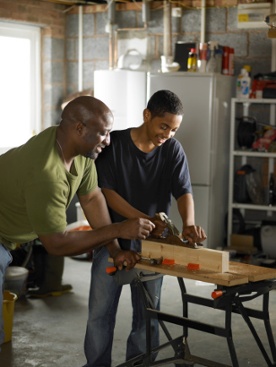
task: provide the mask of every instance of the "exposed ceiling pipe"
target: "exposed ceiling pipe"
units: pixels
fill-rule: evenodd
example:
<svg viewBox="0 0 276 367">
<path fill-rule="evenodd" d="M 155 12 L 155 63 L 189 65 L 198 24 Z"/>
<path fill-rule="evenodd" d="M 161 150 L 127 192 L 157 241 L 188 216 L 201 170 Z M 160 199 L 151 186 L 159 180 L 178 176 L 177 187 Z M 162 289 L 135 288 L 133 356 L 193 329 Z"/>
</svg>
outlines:
<svg viewBox="0 0 276 367">
<path fill-rule="evenodd" d="M 106 26 L 106 30 L 109 34 L 109 69 L 113 69 L 116 67 L 116 63 L 118 59 L 118 50 L 117 46 L 118 38 L 118 33 L 125 31 L 125 32 L 132 31 L 145 31 L 148 27 L 148 23 L 150 19 L 150 7 L 149 3 L 153 0 L 142 0 L 142 15 L 143 27 L 138 27 L 118 28 L 118 24 L 115 24 L 116 12 L 116 5 L 115 0 L 108 0 L 108 6 L 107 10 L 108 14 L 108 21 Z"/>
<path fill-rule="evenodd" d="M 153 0 L 142 0 L 142 17 L 143 27 L 129 27 L 119 28 L 118 27 L 117 32 L 126 31 L 143 31 L 147 29 L 148 27 L 148 23 L 150 19 L 150 7 L 149 3 Z"/>
<path fill-rule="evenodd" d="M 79 15 L 78 19 L 79 19 L 78 39 L 78 91 L 82 91 L 83 89 L 83 11 L 82 6 L 79 6 Z"/>
<path fill-rule="evenodd" d="M 109 2 L 108 0 L 107 14 L 108 20 L 107 27 L 106 31 L 109 33 L 109 68 L 113 70 L 115 66 L 116 54 L 117 47 L 116 46 L 117 41 L 116 34 L 116 29 L 117 27 L 115 23 L 115 17 L 116 5 L 115 0 L 110 0 Z"/>
<path fill-rule="evenodd" d="M 168 0 L 164 0 L 163 5 L 164 3 L 163 18 L 164 27 L 163 42 L 163 55 L 167 58 L 172 55 L 172 38 L 171 19 L 171 4 Z"/>
<path fill-rule="evenodd" d="M 152 0 L 143 0 L 142 5 L 142 21 L 144 25 L 144 28 L 147 28 L 149 20 L 150 20 L 150 9 L 149 2 Z"/>
<path fill-rule="evenodd" d="M 206 0 L 201 0 L 201 27 L 200 42 L 201 44 L 205 43 L 205 38 L 206 20 Z"/>
</svg>

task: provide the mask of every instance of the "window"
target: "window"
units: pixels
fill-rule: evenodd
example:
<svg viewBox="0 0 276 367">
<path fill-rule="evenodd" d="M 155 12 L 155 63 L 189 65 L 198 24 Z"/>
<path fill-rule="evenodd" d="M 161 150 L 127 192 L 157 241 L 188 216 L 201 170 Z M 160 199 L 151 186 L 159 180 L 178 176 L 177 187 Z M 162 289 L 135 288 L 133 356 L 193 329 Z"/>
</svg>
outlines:
<svg viewBox="0 0 276 367">
<path fill-rule="evenodd" d="M 41 130 L 40 93 L 40 31 L 39 27 L 22 25 L 17 23 L 0 22 L 0 47 L 1 51 L 0 66 L 0 99 L 1 103 L 0 116 L 0 154 L 12 147 L 20 145 L 27 141 L 30 137 Z"/>
</svg>

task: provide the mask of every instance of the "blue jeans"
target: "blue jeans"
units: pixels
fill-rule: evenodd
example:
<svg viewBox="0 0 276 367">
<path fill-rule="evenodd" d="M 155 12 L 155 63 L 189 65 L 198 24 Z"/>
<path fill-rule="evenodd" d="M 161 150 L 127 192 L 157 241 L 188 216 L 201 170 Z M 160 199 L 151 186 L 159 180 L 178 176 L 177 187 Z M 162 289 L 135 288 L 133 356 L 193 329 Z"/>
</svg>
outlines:
<svg viewBox="0 0 276 367">
<path fill-rule="evenodd" d="M 84 367 L 111 367 L 111 356 L 114 333 L 116 315 L 120 296 L 122 290 L 122 286 L 118 284 L 114 278 L 106 273 L 106 267 L 113 265 L 108 262 L 108 253 L 104 247 L 94 252 L 92 268 L 91 282 L 89 304 L 89 313 L 84 346 L 87 363 Z M 126 360 L 130 359 L 146 352 L 146 327 L 144 313 L 145 308 L 137 286 L 130 284 L 131 289 L 133 313 L 132 328 L 127 341 Z M 151 297 L 155 309 L 160 309 L 160 303 L 161 289 L 163 277 L 142 283 Z M 159 346 L 159 326 L 157 320 L 153 320 L 151 328 L 152 332 L 152 347 Z"/>
<path fill-rule="evenodd" d="M 3 298 L 4 282 L 6 269 L 12 260 L 12 257 L 9 251 L 1 244 L 0 245 L 0 351 L 1 349 L 1 344 L 3 343 L 4 339 L 3 318 L 2 318 Z"/>
</svg>

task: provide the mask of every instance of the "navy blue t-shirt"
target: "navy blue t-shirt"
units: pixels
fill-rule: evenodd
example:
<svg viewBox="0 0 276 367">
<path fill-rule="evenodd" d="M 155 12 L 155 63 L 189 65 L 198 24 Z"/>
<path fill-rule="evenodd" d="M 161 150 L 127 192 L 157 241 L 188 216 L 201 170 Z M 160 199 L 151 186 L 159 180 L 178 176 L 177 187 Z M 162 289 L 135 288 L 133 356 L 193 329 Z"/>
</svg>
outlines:
<svg viewBox="0 0 276 367">
<path fill-rule="evenodd" d="M 142 212 L 152 217 L 159 212 L 164 212 L 169 215 L 172 196 L 176 199 L 186 193 L 192 193 L 188 163 L 184 150 L 180 143 L 174 138 L 168 139 L 165 143 L 148 153 L 142 152 L 133 142 L 130 135 L 131 128 L 124 130 L 111 132 L 111 144 L 103 150 L 96 160 L 96 165 L 98 173 L 99 187 L 104 188 L 111 189 L 117 192 L 121 196 L 131 205 Z M 125 249 L 131 249 L 136 251 L 140 251 L 139 241 L 120 240 L 120 245 Z M 111 218 L 113 222 L 117 222 L 127 219 L 110 209 Z"/>
</svg>

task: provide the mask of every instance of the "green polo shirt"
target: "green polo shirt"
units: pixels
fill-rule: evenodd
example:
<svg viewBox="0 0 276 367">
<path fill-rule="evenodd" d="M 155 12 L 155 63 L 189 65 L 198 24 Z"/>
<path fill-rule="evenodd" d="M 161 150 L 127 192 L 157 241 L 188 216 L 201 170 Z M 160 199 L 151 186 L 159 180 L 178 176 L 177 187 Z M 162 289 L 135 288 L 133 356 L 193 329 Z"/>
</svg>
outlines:
<svg viewBox="0 0 276 367">
<path fill-rule="evenodd" d="M 85 195 L 97 187 L 97 175 L 94 160 L 80 156 L 75 157 L 70 173 L 66 170 L 57 150 L 56 137 L 57 126 L 53 126 L 33 137 L 24 145 L 10 150 L 6 153 L 0 156 L 0 242 L 12 250 L 18 244 L 29 242 L 41 235 L 65 231 L 66 226 L 66 210 L 75 194 Z"/>
</svg>

